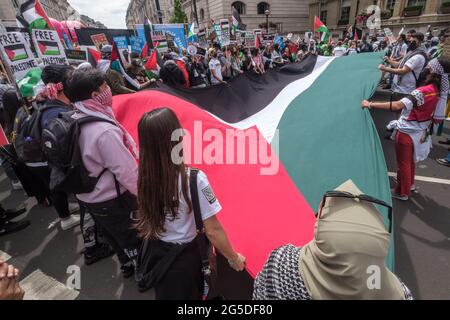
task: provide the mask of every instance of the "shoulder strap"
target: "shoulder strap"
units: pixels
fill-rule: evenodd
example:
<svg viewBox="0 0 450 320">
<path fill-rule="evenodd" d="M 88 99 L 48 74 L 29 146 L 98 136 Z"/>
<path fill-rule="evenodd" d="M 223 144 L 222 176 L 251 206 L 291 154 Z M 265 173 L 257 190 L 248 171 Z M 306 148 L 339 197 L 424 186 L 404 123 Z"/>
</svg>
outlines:
<svg viewBox="0 0 450 320">
<path fill-rule="evenodd" d="M 193 208 L 196 226 L 197 232 L 200 233 L 203 231 L 203 226 L 204 228 L 203 221 L 201 215 L 201 211 L 198 194 L 197 182 L 197 178 L 199 170 L 196 168 L 190 168 L 190 178 L 189 176 L 190 186 L 191 200 Z"/>
<path fill-rule="evenodd" d="M 198 194 L 197 182 L 197 178 L 199 170 L 195 168 L 190 168 L 190 187 L 191 199 L 193 207 L 194 215 L 196 224 L 197 234 L 195 241 L 197 242 L 202 264 L 202 272 L 204 279 L 204 298 L 206 298 L 212 286 L 211 272 L 211 268 L 209 258 L 209 253 L 210 243 L 203 230 L 204 226 L 203 221 L 201 215 L 201 209 Z"/>
<path fill-rule="evenodd" d="M 85 116 L 87 117 L 80 118 L 76 120 L 79 126 L 89 123 L 96 122 L 104 122 L 112 124 L 116 126 L 117 126 L 115 122 L 111 120 L 104 119 L 99 117 L 91 116 Z"/>
</svg>

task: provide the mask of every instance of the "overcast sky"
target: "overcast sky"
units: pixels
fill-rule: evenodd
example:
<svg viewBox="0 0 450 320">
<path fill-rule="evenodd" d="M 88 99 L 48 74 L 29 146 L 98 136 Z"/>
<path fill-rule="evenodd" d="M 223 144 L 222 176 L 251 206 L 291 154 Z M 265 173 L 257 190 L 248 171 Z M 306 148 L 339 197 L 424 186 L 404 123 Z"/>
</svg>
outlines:
<svg viewBox="0 0 450 320">
<path fill-rule="evenodd" d="M 68 2 L 80 13 L 88 16 L 93 19 L 101 22 L 109 28 L 118 28 L 122 29 L 126 28 L 126 21 L 125 23 L 126 11 L 130 0 L 69 0 Z"/>
</svg>

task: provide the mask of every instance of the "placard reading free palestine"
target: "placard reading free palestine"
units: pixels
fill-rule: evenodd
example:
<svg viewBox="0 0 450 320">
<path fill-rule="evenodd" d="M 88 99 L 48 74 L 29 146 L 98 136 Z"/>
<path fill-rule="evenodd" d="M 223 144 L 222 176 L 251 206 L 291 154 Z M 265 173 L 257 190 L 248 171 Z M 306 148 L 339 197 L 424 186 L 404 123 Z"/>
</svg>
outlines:
<svg viewBox="0 0 450 320">
<path fill-rule="evenodd" d="M 38 29 L 33 29 L 31 35 L 37 52 L 39 57 L 42 61 L 44 65 L 59 64 L 59 65 L 68 64 L 64 48 L 58 35 L 56 31 L 52 30 Z"/>
<path fill-rule="evenodd" d="M 5 62 L 9 67 L 13 75 L 16 80 L 21 80 L 26 74 L 30 70 L 38 67 L 30 48 L 28 43 L 21 32 L 9 32 L 0 34 L 0 50 L 2 51 L 5 58 Z"/>
</svg>

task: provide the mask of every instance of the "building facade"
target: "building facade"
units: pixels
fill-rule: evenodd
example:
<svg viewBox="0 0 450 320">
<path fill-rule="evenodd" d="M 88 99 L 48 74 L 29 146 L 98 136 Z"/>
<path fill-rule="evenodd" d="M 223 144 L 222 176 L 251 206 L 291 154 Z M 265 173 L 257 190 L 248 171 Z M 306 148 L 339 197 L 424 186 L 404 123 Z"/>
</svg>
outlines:
<svg viewBox="0 0 450 320">
<path fill-rule="evenodd" d="M 266 21 L 265 11 L 270 10 L 269 19 L 269 25 L 271 29 L 282 33 L 291 32 L 302 32 L 308 30 L 308 14 L 309 16 L 308 0 L 245 0 L 237 1 L 231 0 L 196 0 L 195 3 L 197 11 L 198 20 L 200 25 L 208 26 L 211 20 L 218 21 L 223 18 L 231 19 L 233 5 L 241 15 L 243 23 L 247 25 L 248 30 L 265 27 Z M 167 24 L 173 11 L 173 0 L 131 0 L 130 4 L 127 11 L 127 24 L 128 28 L 132 28 L 134 24 L 142 24 L 144 20 L 144 16 L 147 15 L 153 23 L 159 23 L 157 14 L 156 3 L 159 2 L 162 13 L 162 22 Z M 182 6 L 188 17 L 189 22 L 196 21 L 195 16 L 194 1 L 190 0 L 182 0 Z"/>
<path fill-rule="evenodd" d="M 168 23 L 172 14 L 173 10 L 173 0 L 131 0 L 127 9 L 126 16 L 126 24 L 129 29 L 133 29 L 136 24 L 143 24 L 147 17 L 152 23 Z"/>
<path fill-rule="evenodd" d="M 247 25 L 248 30 L 260 28 L 266 29 L 266 16 L 265 12 L 269 10 L 269 26 L 271 30 L 281 33 L 294 32 L 305 32 L 308 28 L 308 16 L 309 12 L 307 0 L 243 0 L 239 1 L 229 0 L 196 0 L 197 13 L 199 24 L 207 25 L 212 20 L 217 21 L 223 18 L 231 19 L 232 13 L 232 7 L 235 7 L 240 14 L 243 23 Z M 193 2 L 192 0 L 183 1 L 183 7 L 190 21 L 195 21 L 195 14 Z"/>
<path fill-rule="evenodd" d="M 102 26 L 101 24 L 88 17 L 84 16 L 84 18 L 71 6 L 67 0 L 40 0 L 41 5 L 48 16 L 55 19 L 59 21 L 74 20 L 79 21 L 83 23 L 87 26 L 98 27 Z M 27 1 L 25 0 L 0 0 L 0 19 L 5 26 L 10 27 L 16 27 L 16 15 L 19 10 L 21 4 Z"/>
<path fill-rule="evenodd" d="M 422 32 L 426 32 L 429 25 L 436 30 L 441 30 L 450 27 L 450 0 L 362 0 L 313 0 L 310 2 L 309 29 L 313 30 L 314 16 L 318 16 L 327 26 L 331 30 L 335 32 L 341 32 L 346 29 L 349 25 L 354 25 L 356 19 L 356 27 L 363 30 L 366 33 L 370 33 L 366 23 L 361 18 L 374 10 L 381 16 L 381 28 L 389 27 L 395 33 L 399 31 L 403 26 L 407 30 L 414 29 Z"/>
</svg>

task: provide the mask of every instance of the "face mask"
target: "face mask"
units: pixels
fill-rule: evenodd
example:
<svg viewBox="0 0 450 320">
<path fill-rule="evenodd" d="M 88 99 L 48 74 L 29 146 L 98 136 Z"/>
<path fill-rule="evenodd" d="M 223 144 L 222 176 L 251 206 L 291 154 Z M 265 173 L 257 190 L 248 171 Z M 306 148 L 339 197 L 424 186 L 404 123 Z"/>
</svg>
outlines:
<svg viewBox="0 0 450 320">
<path fill-rule="evenodd" d="M 415 51 L 413 50 L 417 49 L 417 43 L 415 41 L 411 41 L 408 46 L 408 51 Z"/>
<path fill-rule="evenodd" d="M 103 90 L 100 94 L 93 98 L 93 99 L 101 104 L 106 107 L 111 107 L 112 105 L 112 92 L 109 86 L 107 86 L 107 89 Z"/>
</svg>

